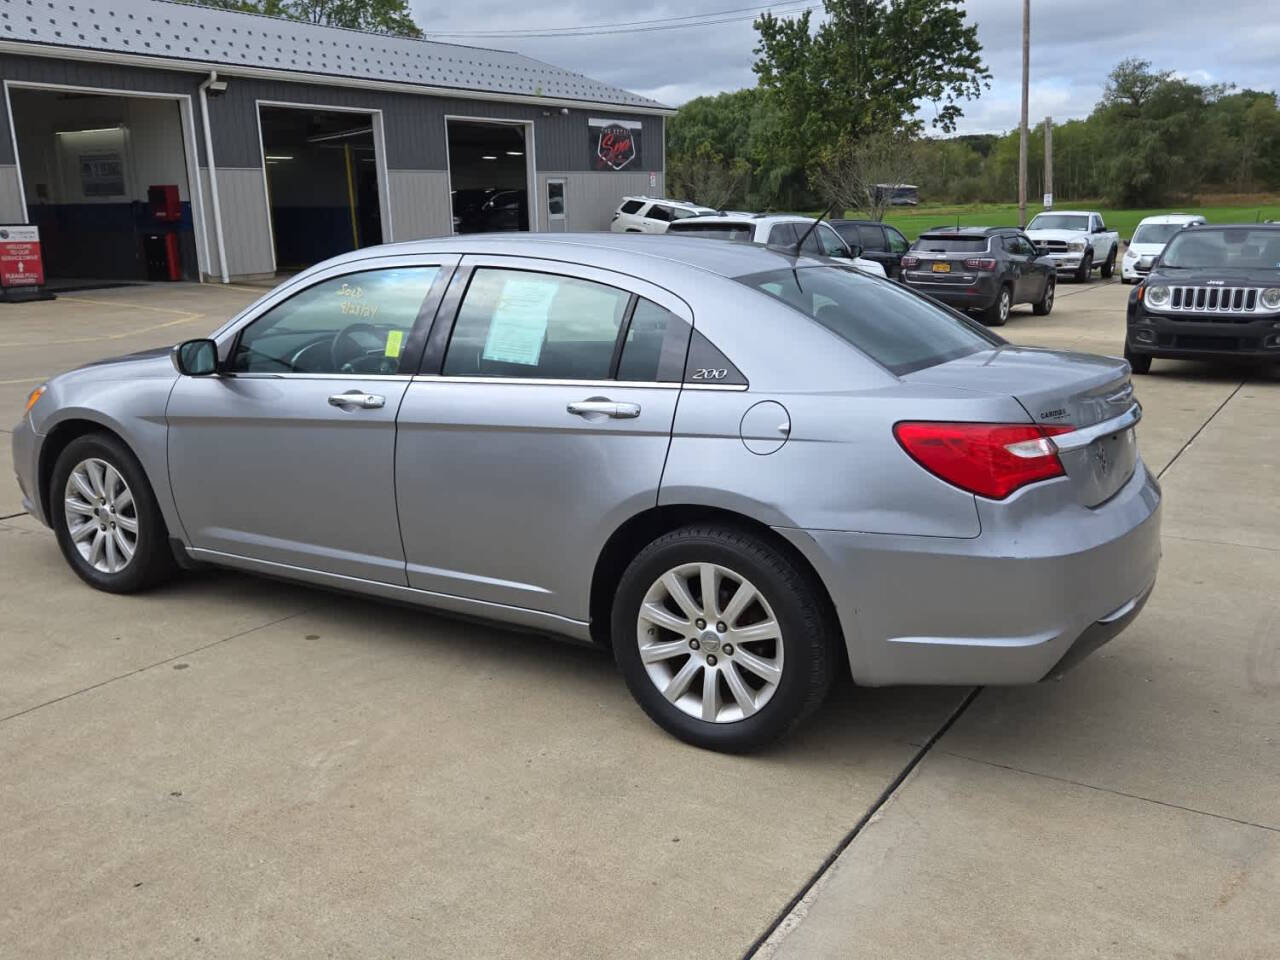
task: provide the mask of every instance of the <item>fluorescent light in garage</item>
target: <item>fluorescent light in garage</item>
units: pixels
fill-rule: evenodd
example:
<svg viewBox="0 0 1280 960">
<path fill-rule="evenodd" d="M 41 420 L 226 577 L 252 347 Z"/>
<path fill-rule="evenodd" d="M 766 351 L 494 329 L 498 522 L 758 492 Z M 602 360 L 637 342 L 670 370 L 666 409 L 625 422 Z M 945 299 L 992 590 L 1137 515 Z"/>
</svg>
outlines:
<svg viewBox="0 0 1280 960">
<path fill-rule="evenodd" d="M 281 161 L 294 159 L 293 155 L 266 155 L 266 159 L 269 161 Z"/>
<path fill-rule="evenodd" d="M 505 152 L 507 156 L 519 157 L 524 155 L 523 151 L 517 151 L 509 150 Z"/>
<path fill-rule="evenodd" d="M 493 161 L 497 159 L 497 155 L 483 155 L 480 159 L 488 161 Z"/>
</svg>

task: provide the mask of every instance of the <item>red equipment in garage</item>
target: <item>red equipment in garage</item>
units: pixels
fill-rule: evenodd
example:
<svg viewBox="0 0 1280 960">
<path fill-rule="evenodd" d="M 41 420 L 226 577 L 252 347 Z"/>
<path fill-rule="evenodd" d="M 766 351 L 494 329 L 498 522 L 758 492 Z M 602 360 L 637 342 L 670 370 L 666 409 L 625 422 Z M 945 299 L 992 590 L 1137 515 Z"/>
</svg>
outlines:
<svg viewBox="0 0 1280 960">
<path fill-rule="evenodd" d="M 148 199 L 151 209 L 153 219 L 159 222 L 178 222 L 181 218 L 181 206 L 179 194 L 179 189 L 177 185 L 153 185 L 148 188 Z"/>
<path fill-rule="evenodd" d="M 182 279 L 182 266 L 177 232 L 172 228 L 163 233 L 147 235 L 144 240 L 144 251 L 146 259 L 148 279 L 175 281 Z M 177 224 L 181 219 L 182 213 L 178 185 L 153 185 L 148 188 L 148 200 L 152 218 L 156 223 Z"/>
</svg>

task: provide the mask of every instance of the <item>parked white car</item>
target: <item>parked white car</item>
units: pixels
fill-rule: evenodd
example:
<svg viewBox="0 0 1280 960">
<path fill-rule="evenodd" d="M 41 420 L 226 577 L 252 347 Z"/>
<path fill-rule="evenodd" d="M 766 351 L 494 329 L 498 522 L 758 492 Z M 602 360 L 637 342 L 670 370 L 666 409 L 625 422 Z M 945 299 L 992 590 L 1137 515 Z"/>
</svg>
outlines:
<svg viewBox="0 0 1280 960">
<path fill-rule="evenodd" d="M 714 215 L 719 212 L 714 209 L 684 201 L 678 201 L 640 196 L 625 197 L 615 212 L 610 228 L 613 233 L 665 233 L 671 223 L 688 218 Z"/>
<path fill-rule="evenodd" d="M 1163 251 L 1169 240 L 1185 227 L 1207 223 L 1203 216 L 1174 213 L 1144 218 L 1135 229 L 1122 260 L 1122 282 L 1127 284 L 1139 282 L 1148 275 L 1154 261 Z"/>
<path fill-rule="evenodd" d="M 1032 218 L 1025 231 L 1041 254 L 1053 258 L 1058 273 L 1073 276 L 1077 282 L 1088 282 L 1093 270 L 1099 268 L 1103 279 L 1112 278 L 1119 253 L 1119 233 L 1107 229 L 1101 214 L 1095 211 L 1044 211 Z"/>
<path fill-rule="evenodd" d="M 763 244 L 778 248 L 794 248 L 814 223 L 814 218 L 792 215 L 743 215 L 702 216 L 672 223 L 667 233 Z M 799 250 L 807 255 L 817 255 L 850 260 L 859 269 L 874 276 L 886 277 L 884 268 L 877 262 L 860 257 L 827 222 L 819 222 L 816 228 L 805 239 Z"/>
</svg>

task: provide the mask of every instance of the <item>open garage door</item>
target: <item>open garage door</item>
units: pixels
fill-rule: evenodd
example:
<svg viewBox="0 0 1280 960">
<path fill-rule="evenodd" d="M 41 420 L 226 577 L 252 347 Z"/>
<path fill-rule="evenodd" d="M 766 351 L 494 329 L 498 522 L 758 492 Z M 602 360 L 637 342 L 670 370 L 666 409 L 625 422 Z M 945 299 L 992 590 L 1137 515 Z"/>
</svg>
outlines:
<svg viewBox="0 0 1280 960">
<path fill-rule="evenodd" d="M 383 235 L 374 114 L 292 106 L 260 105 L 259 114 L 277 270 L 295 270 L 357 248 L 383 243 Z"/>
<path fill-rule="evenodd" d="M 530 230 L 531 163 L 529 127 L 524 123 L 449 118 L 446 122 L 454 233 L 467 233 Z"/>
<path fill-rule="evenodd" d="M 31 88 L 10 84 L 9 101 L 29 223 L 39 226 L 47 286 L 55 290 L 151 280 L 199 279 L 199 265 L 188 174 L 190 167 L 180 103 L 176 98 L 100 94 L 67 89 Z"/>
</svg>

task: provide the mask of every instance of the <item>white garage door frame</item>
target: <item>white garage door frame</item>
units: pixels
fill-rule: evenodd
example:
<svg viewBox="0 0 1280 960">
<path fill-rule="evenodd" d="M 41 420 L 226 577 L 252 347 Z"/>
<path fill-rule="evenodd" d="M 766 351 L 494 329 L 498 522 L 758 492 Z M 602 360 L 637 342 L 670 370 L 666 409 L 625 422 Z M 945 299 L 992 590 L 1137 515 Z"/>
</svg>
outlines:
<svg viewBox="0 0 1280 960">
<path fill-rule="evenodd" d="M 24 223 L 29 223 L 19 148 L 10 93 L 11 88 L 49 90 L 128 98 L 176 100 L 179 106 L 189 198 L 192 211 L 193 230 L 199 240 L 197 247 L 197 273 L 202 279 L 212 272 L 202 186 L 199 171 L 192 99 L 190 94 L 141 91 L 101 87 L 28 81 L 18 81 L 6 79 L 3 84 L 5 101 Z"/>
<path fill-rule="evenodd" d="M 529 223 L 528 232 L 538 232 L 540 228 L 541 216 L 538 204 L 538 197 L 535 160 L 536 152 L 534 122 L 530 120 L 510 119 L 446 114 L 444 117 L 445 155 L 449 184 L 450 234 L 456 234 L 453 224 L 452 205 L 453 189 L 448 126 L 450 121 L 458 121 L 496 125 L 519 126 L 526 128 L 526 157 L 527 205 L 529 209 Z"/>
<path fill-rule="evenodd" d="M 254 101 L 262 171 L 268 233 L 270 240 L 273 274 L 278 268 L 270 199 L 267 181 L 267 164 L 262 131 L 262 107 L 270 107 L 367 115 L 371 117 L 382 229 L 381 244 L 394 243 L 394 231 L 392 219 L 389 177 L 386 163 L 385 132 L 382 110 L 377 108 L 342 106 L 311 102 L 295 102 L 261 99 Z"/>
</svg>

